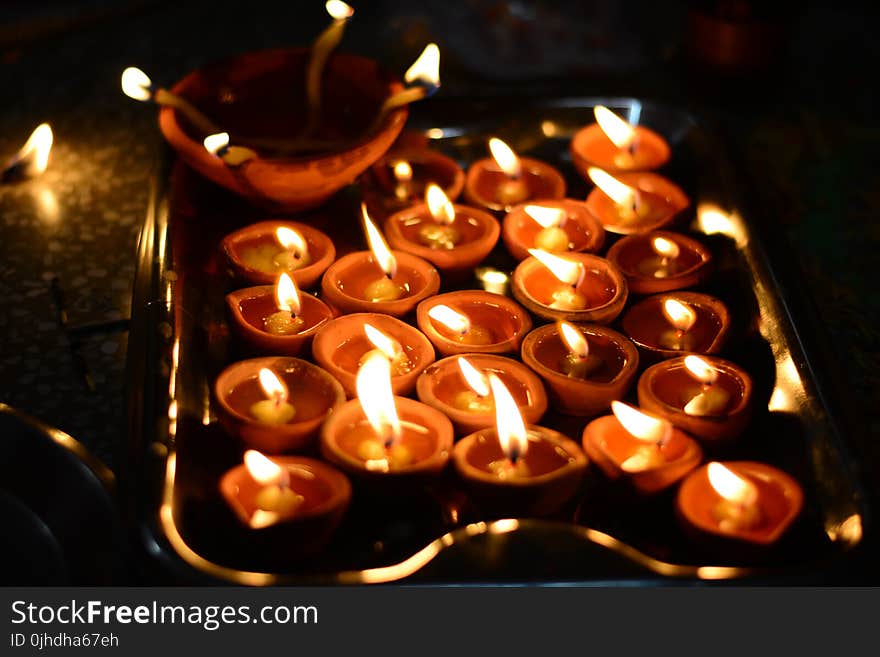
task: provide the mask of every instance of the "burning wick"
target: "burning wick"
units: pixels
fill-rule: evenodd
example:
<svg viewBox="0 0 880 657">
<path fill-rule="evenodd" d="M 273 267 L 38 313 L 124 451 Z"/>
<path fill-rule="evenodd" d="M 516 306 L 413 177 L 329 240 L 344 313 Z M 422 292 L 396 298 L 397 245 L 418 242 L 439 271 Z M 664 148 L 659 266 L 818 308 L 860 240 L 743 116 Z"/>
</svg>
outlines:
<svg viewBox="0 0 880 657">
<path fill-rule="evenodd" d="M 710 462 L 707 467 L 707 473 L 710 484 L 721 499 L 714 507 L 713 514 L 721 530 L 727 532 L 754 528 L 762 522 L 762 513 L 758 503 L 759 495 L 757 486 L 752 482 L 738 475 L 722 464 L 717 462 Z"/>
<path fill-rule="evenodd" d="M 257 153 L 249 148 L 238 146 L 231 146 L 229 134 L 225 132 L 220 132 L 206 137 L 203 142 L 205 149 L 213 155 L 217 156 L 226 164 L 231 167 L 237 167 L 248 161 L 258 157 Z"/>
<path fill-rule="evenodd" d="M 410 184 L 413 176 L 413 171 L 411 165 L 406 160 L 400 160 L 393 164 L 393 171 L 394 177 L 397 182 L 395 189 L 395 197 L 400 201 L 405 201 L 410 198 L 411 192 L 411 188 Z"/>
<path fill-rule="evenodd" d="M 281 226 L 276 229 L 275 234 L 276 239 L 284 250 L 273 257 L 273 266 L 278 270 L 294 271 L 310 264 L 311 260 L 308 250 L 308 246 L 306 241 L 300 233 L 287 227 Z"/>
<path fill-rule="evenodd" d="M 697 393 L 687 392 L 690 397 L 683 409 L 686 414 L 696 416 L 706 416 L 716 414 L 727 406 L 729 395 L 721 386 L 714 385 L 718 377 L 718 370 L 704 359 L 697 356 L 686 356 L 684 360 L 685 367 L 692 376 L 703 385 Z"/>
<path fill-rule="evenodd" d="M 278 335 L 290 335 L 301 332 L 305 321 L 297 315 L 301 310 L 301 304 L 298 290 L 295 283 L 287 273 L 282 273 L 277 281 L 275 293 L 277 312 L 271 314 L 264 320 L 264 328 L 268 333 Z"/>
<path fill-rule="evenodd" d="M 465 357 L 459 357 L 457 361 L 461 374 L 469 388 L 457 392 L 453 400 L 453 405 L 459 409 L 474 413 L 485 414 L 491 413 L 494 409 L 494 405 L 491 395 L 491 389 L 487 377 L 473 366 Z"/>
<path fill-rule="evenodd" d="M 675 299 L 668 299 L 663 302 L 663 314 L 675 328 L 662 332 L 658 340 L 661 347 L 673 350 L 688 351 L 692 349 L 694 341 L 693 337 L 688 333 L 697 320 L 697 315 L 694 309 L 688 305 Z"/>
<path fill-rule="evenodd" d="M 381 331 L 370 324 L 365 323 L 363 327 L 367 338 L 374 348 L 363 355 L 358 364 L 360 368 L 369 356 L 376 352 L 378 352 L 388 358 L 391 364 L 391 370 L 392 376 L 399 376 L 407 373 L 412 370 L 413 365 L 406 353 L 399 342 Z"/>
<path fill-rule="evenodd" d="M 562 341 L 568 350 L 561 363 L 561 370 L 570 377 L 581 379 L 586 379 L 603 365 L 602 359 L 589 353 L 589 345 L 583 333 L 574 325 L 564 321 L 559 321 L 557 327 Z"/>
<path fill-rule="evenodd" d="M 361 208 L 368 244 L 375 260 L 385 275 L 367 285 L 364 292 L 365 298 L 372 302 L 384 302 L 399 299 L 408 291 L 406 287 L 396 283 L 393 279 L 397 271 L 397 262 L 382 235 L 370 219 L 366 206 L 363 202 Z"/>
<path fill-rule="evenodd" d="M 456 217 L 455 208 L 443 190 L 437 184 L 429 183 L 426 190 L 426 203 L 430 214 L 434 221 L 424 224 L 420 230 L 419 236 L 422 242 L 433 249 L 444 250 L 452 250 L 461 240 L 461 234 L 453 225 Z"/>
<path fill-rule="evenodd" d="M 492 158 L 500 169 L 507 175 L 508 179 L 501 183 L 495 191 L 496 200 L 505 205 L 512 205 L 526 200 L 530 193 L 528 187 L 521 178 L 522 168 L 519 158 L 509 145 L 500 139 L 493 137 L 489 139 L 489 148 Z"/>
<path fill-rule="evenodd" d="M 252 479 L 262 486 L 255 496 L 254 502 L 258 510 L 263 513 L 255 513 L 250 524 L 256 528 L 268 526 L 283 517 L 291 517 L 303 503 L 305 498 L 290 487 L 290 473 L 288 469 L 279 465 L 256 450 L 247 450 L 244 455 L 244 463 Z"/>
<path fill-rule="evenodd" d="M 0 177 L 4 183 L 22 180 L 40 175 L 46 170 L 53 142 L 53 132 L 48 123 L 42 123 L 33 131 L 24 145 L 7 163 Z"/>
<path fill-rule="evenodd" d="M 353 8 L 340 0 L 327 0 L 325 7 L 326 11 L 335 20 L 319 35 L 312 47 L 306 77 L 306 91 L 308 106 L 308 118 L 304 134 L 311 134 L 318 126 L 321 116 L 321 86 L 322 76 L 327 59 L 336 48 L 342 39 L 347 22 L 354 14 Z"/>
<path fill-rule="evenodd" d="M 632 167 L 635 163 L 636 157 L 636 131 L 630 124 L 605 106 L 597 105 L 594 109 L 594 115 L 599 126 L 602 131 L 620 151 L 614 155 L 614 162 L 617 167 L 624 168 Z"/>
<path fill-rule="evenodd" d="M 284 424 L 293 419 L 296 413 L 295 407 L 288 402 L 288 391 L 286 386 L 274 372 L 266 368 L 261 368 L 259 372 L 259 383 L 264 393 L 268 398 L 254 403 L 249 409 L 252 416 L 262 423 L 272 425 Z"/>
<path fill-rule="evenodd" d="M 447 330 L 457 342 L 470 345 L 488 345 L 493 343 L 493 335 L 488 329 L 478 326 L 473 326 L 468 317 L 444 304 L 439 304 L 430 308 L 428 316 Z"/>
<path fill-rule="evenodd" d="M 131 98 L 141 101 L 147 101 L 151 100 L 161 106 L 166 106 L 180 111 L 200 133 L 208 135 L 220 132 L 221 128 L 189 102 L 163 88 L 155 88 L 149 77 L 141 70 L 135 67 L 129 67 L 124 70 L 121 77 L 121 84 L 123 92 Z"/>
<path fill-rule="evenodd" d="M 672 433 L 672 427 L 670 423 L 664 420 L 642 412 L 620 401 L 611 401 L 611 407 L 613 413 L 625 431 L 642 443 L 633 449 L 633 453 L 619 465 L 622 470 L 630 473 L 648 470 L 665 464 L 667 460 L 662 450 Z"/>
<path fill-rule="evenodd" d="M 402 443 L 402 428 L 395 404 L 391 381 L 391 367 L 388 358 L 378 352 L 372 352 L 365 359 L 358 371 L 356 378 L 357 395 L 369 426 L 363 426 L 357 431 L 368 436 L 358 442 L 356 450 L 357 456 L 363 459 L 368 470 L 385 472 L 411 464 L 414 458 L 410 449 Z"/>
<path fill-rule="evenodd" d="M 528 252 L 550 270 L 554 277 L 566 286 L 554 291 L 551 296 L 549 307 L 558 310 L 573 311 L 582 310 L 587 307 L 586 297 L 577 289 L 583 281 L 585 273 L 584 268 L 580 262 L 568 260 L 539 249 L 529 249 Z"/>
<path fill-rule="evenodd" d="M 658 236 L 651 239 L 651 246 L 657 257 L 648 258 L 641 263 L 639 267 L 639 271 L 644 274 L 658 278 L 666 278 L 675 274 L 678 268 L 676 260 L 680 254 L 680 247 L 672 240 Z"/>
<path fill-rule="evenodd" d="M 489 374 L 488 379 L 495 407 L 495 416 L 496 434 L 505 458 L 488 463 L 488 470 L 500 478 L 505 479 L 530 476 L 530 471 L 524 458 L 528 450 L 528 433 L 518 406 L 509 391 L 500 379 L 495 374 Z"/>
<path fill-rule="evenodd" d="M 619 219 L 625 222 L 629 222 L 646 217 L 650 212 L 650 206 L 642 197 L 638 190 L 620 181 L 603 170 L 596 167 L 590 167 L 587 172 L 592 182 L 607 196 L 614 202 Z"/>
<path fill-rule="evenodd" d="M 571 243 L 567 233 L 562 227 L 567 217 L 566 212 L 559 208 L 550 208 L 537 205 L 528 205 L 523 209 L 526 214 L 543 228 L 537 233 L 534 243 L 535 248 L 553 252 L 559 252 L 571 250 Z"/>
<path fill-rule="evenodd" d="M 367 131 L 367 134 L 371 134 L 377 130 L 389 113 L 395 109 L 423 99 L 432 95 L 439 89 L 440 85 L 439 69 L 440 53 L 438 46 L 434 43 L 429 43 L 404 76 L 405 82 L 410 86 L 385 100 L 372 124 Z"/>
</svg>

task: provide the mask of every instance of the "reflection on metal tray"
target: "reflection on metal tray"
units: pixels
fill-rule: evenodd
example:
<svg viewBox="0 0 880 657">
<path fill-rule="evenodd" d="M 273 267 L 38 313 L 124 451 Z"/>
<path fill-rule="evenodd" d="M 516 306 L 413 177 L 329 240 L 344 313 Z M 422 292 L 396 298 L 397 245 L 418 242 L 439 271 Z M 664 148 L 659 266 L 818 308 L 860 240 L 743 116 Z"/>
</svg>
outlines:
<svg viewBox="0 0 880 657">
<path fill-rule="evenodd" d="M 636 504 L 613 499 L 598 474 L 589 477 L 576 503 L 552 520 L 484 518 L 459 491 L 453 476 L 441 477 L 434 487 L 406 500 L 385 500 L 380 514 L 357 488 L 352 508 L 330 546 L 318 557 L 299 563 L 259 553 L 220 498 L 216 487 L 221 474 L 241 460 L 241 449 L 217 424 L 211 394 L 212 380 L 225 365 L 240 357 L 230 347 L 222 297 L 231 285 L 217 257 L 219 239 L 235 228 L 265 218 L 259 211 L 198 178 L 178 162 L 156 175 L 156 187 L 140 240 L 129 367 L 132 436 L 130 473 L 136 483 L 137 515 L 148 550 L 160 572 L 176 582 L 232 582 L 246 584 L 330 584 L 405 581 L 443 583 L 518 582 L 596 582 L 657 583 L 821 577 L 839 566 L 862 539 L 868 513 L 826 394 L 817 379 L 798 324 L 781 292 L 780 273 L 767 251 L 766 231 L 742 204 L 742 183 L 720 141 L 701 122 L 678 110 L 627 99 L 566 98 L 531 102 L 433 101 L 408 125 L 425 133 L 435 147 L 465 164 L 486 154 L 486 138 L 499 135 L 521 153 L 549 161 L 565 173 L 571 198 L 583 198 L 589 188 L 572 167 L 567 147 L 574 131 L 592 120 L 592 106 L 601 102 L 663 134 L 672 144 L 673 158 L 663 171 L 691 196 L 696 210 L 683 228 L 711 248 L 718 267 L 714 278 L 701 289 L 724 299 L 735 317 L 730 339 L 722 355 L 744 367 L 754 379 L 756 414 L 744 438 L 719 458 L 764 460 L 786 470 L 804 484 L 805 510 L 778 545 L 758 561 L 703 553 L 687 540 L 675 522 L 671 492 Z M 357 227 L 359 192 L 354 186 L 333 198 L 327 206 L 296 219 L 313 223 L 333 236 L 340 254 L 363 247 Z M 549 414 L 542 422 L 578 440 L 586 420 Z M 509 272 L 515 265 L 500 242 L 485 264 Z"/>
</svg>

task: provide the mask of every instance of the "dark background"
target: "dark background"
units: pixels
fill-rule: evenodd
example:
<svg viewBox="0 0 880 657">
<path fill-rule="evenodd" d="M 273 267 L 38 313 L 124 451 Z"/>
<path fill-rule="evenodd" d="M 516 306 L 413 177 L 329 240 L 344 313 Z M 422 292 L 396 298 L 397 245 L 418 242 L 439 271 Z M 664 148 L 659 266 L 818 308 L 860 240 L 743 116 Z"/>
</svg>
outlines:
<svg viewBox="0 0 880 657">
<path fill-rule="evenodd" d="M 877 401 L 879 296 L 875 288 L 880 208 L 880 126 L 877 122 L 878 13 L 853 2 L 778 3 L 501 1 L 411 2 L 376 0 L 362 3 L 346 33 L 343 48 L 376 57 L 391 71 L 403 71 L 429 40 L 438 41 L 442 54 L 443 96 L 628 95 L 680 105 L 716 122 L 754 181 L 752 197 L 769 220 L 778 223 L 790 247 L 772 257 L 792 259 L 844 376 L 838 393 L 851 399 L 859 429 L 850 438 L 868 487 L 876 493 L 872 465 L 879 462 Z M 170 85 L 189 70 L 225 55 L 274 46 L 307 44 L 328 23 L 322 2 L 192 2 L 83 0 L 76 2 L 1 2 L 0 16 L 0 158 L 11 157 L 39 122 L 50 121 L 56 135 L 49 170 L 38 179 L 0 189 L 0 399 L 72 434 L 112 468 L 126 436 L 124 367 L 136 238 L 145 213 L 150 175 L 165 149 L 157 130 L 155 108 L 126 99 L 119 90 L 119 74 L 127 65 L 139 65 L 159 84 Z M 106 327 L 72 342 L 57 321 L 58 290 L 62 293 L 73 325 L 100 323 Z M 748 28 L 736 42 L 725 42 L 714 29 Z"/>
</svg>

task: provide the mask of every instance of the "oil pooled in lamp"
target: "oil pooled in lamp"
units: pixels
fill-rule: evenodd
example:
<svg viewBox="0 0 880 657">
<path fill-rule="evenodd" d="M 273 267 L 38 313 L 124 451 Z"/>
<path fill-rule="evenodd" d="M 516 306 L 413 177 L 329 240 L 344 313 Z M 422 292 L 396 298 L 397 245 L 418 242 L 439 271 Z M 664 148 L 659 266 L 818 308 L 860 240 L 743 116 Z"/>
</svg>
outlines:
<svg viewBox="0 0 880 657">
<path fill-rule="evenodd" d="M 509 212 L 514 206 L 532 199 L 559 199 L 565 197 L 566 187 L 564 178 L 560 172 L 550 165 L 537 159 L 520 157 L 503 140 L 493 137 L 489 141 L 489 148 L 492 157 L 478 160 L 471 164 L 466 173 L 464 195 L 470 204 L 494 212 Z"/>
<path fill-rule="evenodd" d="M 631 292 L 637 294 L 652 294 L 697 286 L 706 280 L 711 272 L 712 257 L 710 251 L 697 241 L 680 234 L 667 231 L 652 231 L 647 233 L 626 235 L 608 249 L 607 258 L 618 267 L 626 277 Z"/>
<path fill-rule="evenodd" d="M 586 204 L 591 214 L 601 222 L 606 231 L 619 234 L 642 233 L 662 228 L 675 222 L 691 203 L 689 197 L 676 185 L 664 177 L 649 172 L 612 175 L 601 169 L 593 167 L 588 170 L 588 178 L 596 185 L 587 196 Z"/>
<path fill-rule="evenodd" d="M 740 435 L 747 427 L 752 415 L 752 381 L 747 372 L 734 363 L 715 357 L 690 355 L 662 361 L 651 366 L 640 377 L 638 385 L 639 404 L 645 409 L 663 417 L 700 440 L 706 447 L 722 444 Z"/>
<path fill-rule="evenodd" d="M 482 510 L 491 515 L 508 515 L 512 517 L 553 515 L 579 492 L 587 465 L 587 458 L 578 445 L 559 432 L 535 425 L 526 425 L 515 401 L 503 382 L 492 373 L 488 377 L 495 408 L 495 426 L 481 429 L 461 439 L 453 448 L 453 462 L 456 471 L 473 499 Z"/>
<path fill-rule="evenodd" d="M 369 217 L 366 207 L 363 203 L 361 209 L 370 251 L 358 251 L 342 257 L 327 269 L 322 279 L 322 289 L 327 302 L 344 313 L 361 312 L 375 312 L 400 317 L 414 309 L 419 302 L 436 293 L 440 285 L 440 277 L 433 265 L 420 257 L 401 251 L 392 251 Z"/>
<path fill-rule="evenodd" d="M 702 449 L 694 439 L 664 419 L 640 411 L 616 399 L 611 404 L 613 414 L 600 417 L 587 424 L 582 434 L 582 445 L 586 453 L 610 481 L 623 483 L 629 489 L 638 494 L 647 495 L 654 494 L 675 484 L 702 461 Z"/>
<path fill-rule="evenodd" d="M 649 128 L 639 125 L 632 125 L 605 106 L 597 105 L 594 109 L 595 123 L 586 126 L 577 131 L 571 141 L 570 150 L 575 167 L 586 177 L 589 167 L 598 167 L 610 171 L 642 171 L 660 168 L 669 160 L 671 153 L 670 147 L 664 138 Z"/>
<path fill-rule="evenodd" d="M 514 258 L 522 260 L 529 256 L 528 249 L 534 248 L 550 252 L 577 252 L 598 253 L 605 244 L 605 231 L 600 222 L 590 214 L 584 203 L 571 199 L 548 199 L 522 204 L 513 208 L 505 217 L 502 223 L 502 237 L 507 249 Z"/>
<path fill-rule="evenodd" d="M 637 373 L 639 361 L 638 351 L 633 343 L 623 335 L 607 327 L 574 325 L 564 321 L 539 327 L 526 336 L 522 346 L 522 360 L 543 379 L 553 407 L 564 414 L 580 416 L 593 416 L 607 409 L 613 401 L 625 396 Z"/>
<path fill-rule="evenodd" d="M 416 381 L 421 372 L 436 359 L 432 344 L 419 330 L 393 317 L 372 313 L 355 313 L 339 317 L 325 324 L 315 337 L 312 346 L 312 353 L 316 361 L 339 380 L 349 397 L 356 396 L 356 375 L 366 356 L 378 350 L 391 361 L 392 388 L 395 395 L 408 395 L 415 387 Z"/>
</svg>

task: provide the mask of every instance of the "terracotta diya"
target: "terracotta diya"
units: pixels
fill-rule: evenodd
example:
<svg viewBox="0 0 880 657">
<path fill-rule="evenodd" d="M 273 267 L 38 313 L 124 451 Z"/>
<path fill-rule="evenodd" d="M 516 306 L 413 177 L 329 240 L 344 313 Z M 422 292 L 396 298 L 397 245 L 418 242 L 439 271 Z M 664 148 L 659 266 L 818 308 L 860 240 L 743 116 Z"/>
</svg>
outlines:
<svg viewBox="0 0 880 657">
<path fill-rule="evenodd" d="M 651 360 L 675 357 L 684 353 L 717 354 L 726 342 L 731 320 L 729 311 L 722 301 L 710 295 L 694 292 L 679 291 L 652 295 L 632 305 L 623 316 L 621 323 L 623 330 L 636 344 L 645 357 Z"/>
<path fill-rule="evenodd" d="M 495 405 L 495 426 L 481 429 L 461 439 L 453 448 L 453 464 L 458 475 L 476 504 L 487 513 L 514 517 L 551 515 L 557 512 L 580 491 L 589 460 L 576 443 L 557 431 L 544 427 L 525 424 L 514 399 L 498 377 L 490 374 L 489 381 Z"/>
<path fill-rule="evenodd" d="M 702 449 L 694 439 L 662 418 L 647 414 L 619 401 L 613 401 L 611 405 L 613 414 L 600 417 L 587 424 L 582 434 L 582 445 L 586 453 L 610 481 L 622 483 L 638 494 L 649 495 L 657 493 L 675 484 L 702 461 Z"/>
<path fill-rule="evenodd" d="M 768 464 L 752 461 L 732 461 L 728 462 L 711 462 L 695 470 L 684 479 L 676 497 L 676 512 L 686 530 L 713 546 L 740 548 L 744 545 L 766 548 L 778 541 L 798 516 L 803 506 L 803 493 L 800 485 L 790 475 Z"/>
<path fill-rule="evenodd" d="M 522 359 L 544 382 L 553 407 L 561 413 L 578 416 L 594 416 L 608 409 L 612 401 L 622 398 L 626 395 L 637 373 L 639 361 L 638 350 L 630 340 L 618 332 L 602 326 L 571 325 L 565 321 L 539 327 L 527 335 L 522 345 Z"/>
<path fill-rule="evenodd" d="M 418 256 L 435 265 L 446 279 L 450 277 L 457 279 L 473 275 L 474 268 L 482 262 L 495 246 L 500 234 L 499 224 L 493 216 L 482 210 L 452 203 L 440 187 L 432 183 L 427 186 L 426 202 L 410 206 L 391 215 L 384 223 L 384 231 L 390 247 Z"/>
<path fill-rule="evenodd" d="M 289 274 L 301 289 L 311 288 L 335 259 L 336 251 L 333 242 L 326 234 L 311 226 L 293 221 L 272 220 L 255 223 L 231 233 L 222 240 L 221 247 L 228 269 L 235 279 L 257 285 L 274 284 L 281 273 Z"/>
<path fill-rule="evenodd" d="M 710 251 L 698 241 L 675 232 L 665 231 L 652 231 L 647 233 L 626 235 L 611 246 L 606 256 L 625 275 L 631 293 L 644 295 L 694 287 L 705 281 L 711 273 L 712 256 Z"/>
<path fill-rule="evenodd" d="M 725 443 L 741 434 L 747 427 L 752 415 L 752 381 L 748 373 L 736 364 L 716 357 L 691 355 L 662 361 L 651 366 L 644 371 L 638 382 L 639 403 L 641 407 L 666 419 L 694 436 L 706 446 Z"/>
<path fill-rule="evenodd" d="M 570 148 L 573 164 L 586 179 L 589 167 L 597 167 L 613 172 L 654 170 L 661 167 L 670 159 L 671 151 L 668 143 L 663 137 L 651 129 L 641 125 L 632 125 L 606 107 L 601 105 L 594 108 L 595 123 L 587 125 L 576 132 L 571 141 Z"/>
<path fill-rule="evenodd" d="M 325 418 L 345 401 L 345 393 L 339 382 L 323 369 L 304 360 L 287 357 L 264 357 L 235 362 L 224 369 L 215 381 L 214 391 L 219 407 L 219 416 L 222 424 L 230 434 L 238 437 L 246 447 L 269 453 L 279 453 L 307 447 L 314 441 Z"/>
<path fill-rule="evenodd" d="M 362 204 L 362 212 L 370 250 L 354 252 L 340 258 L 329 267 L 322 278 L 322 291 L 328 303 L 343 313 L 374 312 L 400 317 L 410 312 L 423 300 L 436 293 L 440 286 L 440 277 L 435 267 L 420 257 L 401 251 L 391 251 L 381 234 L 369 218 L 366 207 Z"/>
<path fill-rule="evenodd" d="M 518 351 L 523 338 L 531 328 L 532 322 L 529 313 L 513 300 L 505 296 L 482 290 L 458 290 L 434 296 L 420 303 L 417 309 L 416 319 L 419 327 L 440 354 L 446 356 L 464 353 L 509 353 Z"/>
<path fill-rule="evenodd" d="M 456 201 L 463 191 L 465 178 L 464 171 L 455 160 L 435 150 L 424 148 L 414 148 L 400 149 L 395 148 L 370 167 L 361 178 L 365 200 L 370 208 L 385 214 L 396 212 L 419 202 L 424 199 L 428 184 L 437 184 L 451 201 Z"/>
<path fill-rule="evenodd" d="M 672 224 L 690 207 L 691 201 L 682 189 L 666 178 L 650 172 L 628 173 L 611 175 L 601 169 L 591 168 L 588 176 L 596 186 L 588 194 L 586 204 L 591 214 L 601 222 L 606 231 L 618 234 L 642 233 L 657 230 Z"/>
<path fill-rule="evenodd" d="M 276 285 L 255 286 L 228 293 L 225 298 L 232 330 L 238 338 L 254 352 L 293 356 L 308 348 L 312 340 L 323 325 L 333 318 L 333 311 L 323 302 L 312 295 L 299 293 L 292 279 L 286 274 L 281 274 Z"/>
<path fill-rule="evenodd" d="M 506 143 L 494 137 L 489 140 L 489 146 L 492 157 L 478 160 L 472 163 L 466 173 L 464 196 L 469 204 L 497 213 L 508 212 L 516 205 L 535 199 L 560 199 L 565 197 L 566 187 L 564 178 L 558 170 L 545 162 L 533 158 L 519 157 Z"/>
<path fill-rule="evenodd" d="M 312 352 L 316 361 L 339 381 L 350 398 L 356 396 L 356 375 L 366 355 L 378 350 L 391 360 L 391 384 L 394 395 L 407 395 L 415 388 L 417 379 L 423 370 L 436 360 L 433 345 L 419 330 L 391 316 L 372 313 L 355 313 L 336 318 L 323 325 L 316 335 L 312 344 Z"/>
<path fill-rule="evenodd" d="M 605 244 L 605 231 L 601 224 L 589 211 L 584 203 L 571 199 L 539 199 L 514 207 L 505 217 L 502 224 L 502 237 L 505 245 L 512 256 L 520 261 L 528 257 L 528 249 L 534 248 L 552 252 L 577 252 L 598 253 Z"/>
<path fill-rule="evenodd" d="M 547 410 L 548 402 L 542 381 L 527 367 L 518 361 L 497 355 L 476 353 L 444 358 L 427 367 L 417 380 L 416 387 L 419 400 L 441 411 L 451 419 L 458 434 L 462 435 L 493 425 L 495 416 L 495 407 L 488 379 L 489 374 L 498 377 L 509 391 L 526 422 L 530 424 L 537 424 Z"/>
<path fill-rule="evenodd" d="M 532 313 L 549 320 L 563 320 L 588 323 L 607 324 L 615 320 L 624 308 L 628 294 L 627 282 L 623 275 L 612 263 L 601 257 L 584 253 L 571 253 L 561 256 L 537 249 L 530 249 L 530 256 L 521 262 L 514 271 L 511 289 L 515 298 Z"/>
</svg>

